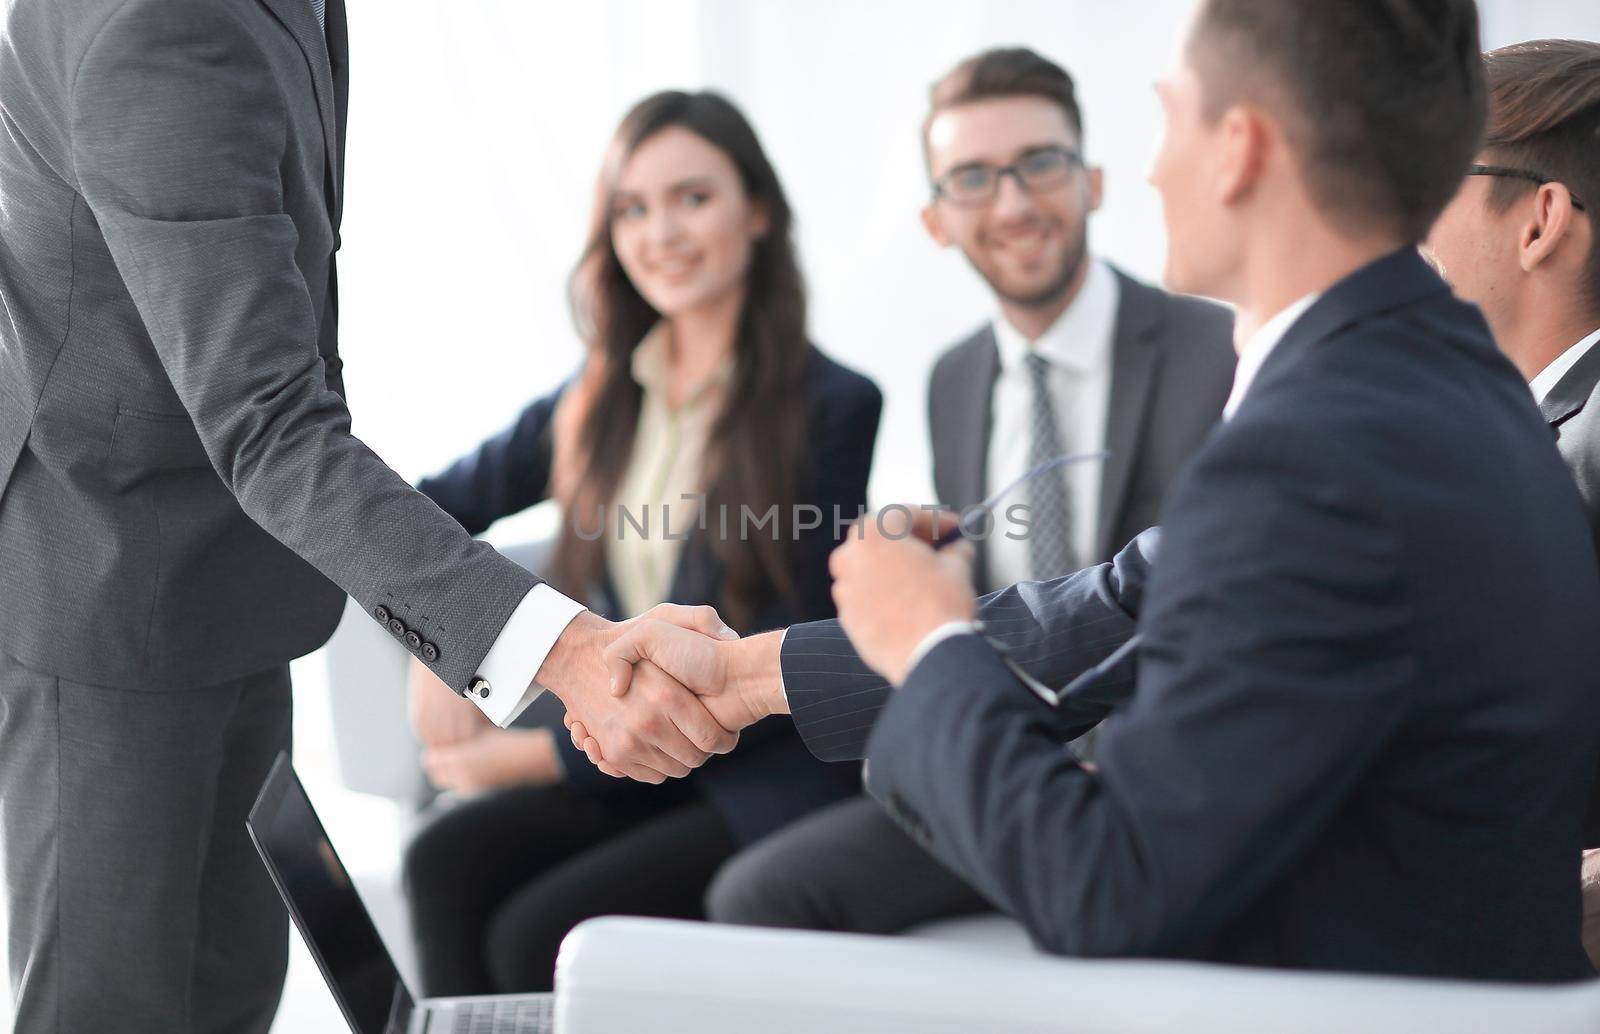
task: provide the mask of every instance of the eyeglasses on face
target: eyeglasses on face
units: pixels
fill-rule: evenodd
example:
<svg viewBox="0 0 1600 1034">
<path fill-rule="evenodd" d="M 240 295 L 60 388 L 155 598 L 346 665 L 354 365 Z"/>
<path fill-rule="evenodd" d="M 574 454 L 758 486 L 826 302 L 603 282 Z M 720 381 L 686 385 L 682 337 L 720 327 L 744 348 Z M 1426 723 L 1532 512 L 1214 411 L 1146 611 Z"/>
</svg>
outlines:
<svg viewBox="0 0 1600 1034">
<path fill-rule="evenodd" d="M 1494 165 L 1474 164 L 1469 168 L 1469 175 L 1488 176 L 1526 180 L 1540 186 L 1557 181 L 1533 171 Z M 1580 211 L 1586 211 L 1586 207 L 1569 188 L 1568 193 L 1573 207 Z"/>
<path fill-rule="evenodd" d="M 1021 188 L 1030 192 L 1048 190 L 1065 183 L 1072 169 L 1082 164 L 1082 157 L 1076 150 L 1053 145 L 1030 149 L 1009 165 L 973 163 L 955 167 L 932 182 L 933 196 L 961 206 L 980 206 L 992 202 L 998 193 L 1000 181 L 1005 176 L 1012 176 Z"/>
</svg>

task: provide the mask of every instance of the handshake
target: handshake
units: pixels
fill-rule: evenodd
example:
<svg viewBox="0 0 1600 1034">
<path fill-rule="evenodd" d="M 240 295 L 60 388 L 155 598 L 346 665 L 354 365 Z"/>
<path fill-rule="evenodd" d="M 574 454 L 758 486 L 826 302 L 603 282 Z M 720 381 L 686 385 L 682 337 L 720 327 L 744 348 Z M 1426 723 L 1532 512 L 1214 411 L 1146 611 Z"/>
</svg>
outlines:
<svg viewBox="0 0 1600 1034">
<path fill-rule="evenodd" d="M 561 636 L 537 677 L 566 704 L 566 725 L 575 743 L 605 775 L 653 783 L 685 776 L 715 755 L 732 751 L 742 730 L 770 715 L 789 713 L 781 668 L 782 630 L 740 639 L 710 607 L 663 604 L 627 622 L 611 623 L 589 613 L 579 614 Z M 861 519 L 829 560 L 841 626 L 864 662 L 899 686 L 920 643 L 934 630 L 953 621 L 971 621 L 975 612 L 968 543 L 938 550 L 934 544 L 954 528 L 954 518 L 901 507 Z"/>
<path fill-rule="evenodd" d="M 575 743 L 604 774 L 652 783 L 685 776 L 714 755 L 729 753 L 737 744 L 740 731 L 772 713 L 787 713 L 779 666 L 780 632 L 740 639 L 711 607 L 662 604 L 631 620 L 614 624 L 587 613 L 575 618 L 538 677 L 566 703 L 566 724 Z M 573 666 L 570 675 L 561 669 L 565 662 Z"/>
</svg>

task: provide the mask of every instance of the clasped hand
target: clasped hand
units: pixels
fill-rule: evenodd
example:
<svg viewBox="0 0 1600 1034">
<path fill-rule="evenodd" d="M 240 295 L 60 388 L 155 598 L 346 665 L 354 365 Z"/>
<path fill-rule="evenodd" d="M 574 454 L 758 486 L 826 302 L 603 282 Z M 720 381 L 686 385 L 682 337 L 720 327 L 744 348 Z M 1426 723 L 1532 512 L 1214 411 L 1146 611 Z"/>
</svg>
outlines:
<svg viewBox="0 0 1600 1034">
<path fill-rule="evenodd" d="M 708 647 L 737 640 L 737 635 L 722 622 L 713 608 L 663 604 L 632 620 L 613 624 L 587 612 L 576 617 L 556 643 L 537 678 L 566 704 L 566 724 L 582 729 L 584 739 L 595 743 L 590 758 L 605 757 L 607 773 L 653 784 L 685 776 L 714 755 L 730 752 L 737 743 L 739 726 L 721 722 L 703 698 L 690 690 L 683 678 L 667 673 L 656 656 L 646 660 L 635 651 L 619 653 L 617 645 L 644 628 L 666 628 Z M 629 655 L 638 663 L 619 663 L 612 658 Z M 695 671 L 697 685 L 711 677 Z"/>
<path fill-rule="evenodd" d="M 740 641 L 735 634 L 708 636 L 704 629 L 716 615 L 713 609 L 662 606 L 634 619 L 602 652 L 602 662 L 607 667 L 611 695 L 631 707 L 652 707 L 672 698 L 672 690 L 688 689 L 718 726 L 733 735 L 781 707 L 781 694 L 763 693 L 762 681 L 754 677 L 765 667 L 776 673 L 776 656 L 767 657 L 766 649 L 778 645 L 770 635 Z M 567 724 L 574 742 L 603 773 L 616 777 L 630 776 L 627 754 L 618 755 L 590 722 L 568 711 Z"/>
</svg>

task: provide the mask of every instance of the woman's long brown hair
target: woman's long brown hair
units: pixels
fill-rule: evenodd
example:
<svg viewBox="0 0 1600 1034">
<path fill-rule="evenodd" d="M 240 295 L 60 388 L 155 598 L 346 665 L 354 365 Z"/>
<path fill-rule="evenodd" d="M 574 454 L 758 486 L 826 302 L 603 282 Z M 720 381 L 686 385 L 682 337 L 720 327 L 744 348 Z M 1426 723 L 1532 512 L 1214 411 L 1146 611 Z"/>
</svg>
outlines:
<svg viewBox="0 0 1600 1034">
<path fill-rule="evenodd" d="M 785 193 L 750 123 L 730 102 L 716 93 L 667 91 L 645 98 L 625 116 L 613 139 L 596 189 L 587 244 L 570 282 L 570 296 L 575 322 L 591 353 L 584 373 L 570 391 L 558 426 L 554 486 L 565 512 L 553 572 L 555 583 L 584 595 L 600 580 L 604 565 L 604 540 L 595 535 L 601 511 L 606 513 L 606 534 L 616 534 L 610 503 L 628 464 L 641 406 L 642 391 L 631 375 L 631 353 L 661 317 L 627 277 L 611 242 L 613 190 L 624 164 L 643 142 L 669 126 L 686 128 L 724 152 L 738 169 L 748 199 L 764 209 L 769 230 L 754 243 L 734 346 L 735 368 L 702 461 L 707 520 L 686 548 L 709 548 L 724 573 L 718 607 L 731 625 L 742 631 L 765 604 L 795 596 L 790 567 L 793 507 L 806 454 L 808 430 L 806 297 L 792 239 L 792 214 Z M 778 506 L 778 528 L 767 525 L 741 542 L 741 506 L 760 516 Z M 726 506 L 728 535 L 723 538 L 717 514 Z"/>
</svg>

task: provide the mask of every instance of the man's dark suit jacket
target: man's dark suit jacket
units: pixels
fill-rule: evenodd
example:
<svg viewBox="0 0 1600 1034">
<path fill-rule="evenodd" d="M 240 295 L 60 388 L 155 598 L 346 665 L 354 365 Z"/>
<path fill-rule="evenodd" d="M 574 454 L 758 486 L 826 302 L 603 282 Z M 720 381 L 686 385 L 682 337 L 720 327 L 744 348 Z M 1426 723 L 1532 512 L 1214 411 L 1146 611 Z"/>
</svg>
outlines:
<svg viewBox="0 0 1600 1034">
<path fill-rule="evenodd" d="M 1596 548 L 1600 553 L 1600 345 L 1591 348 L 1548 393 L 1539 407 L 1558 436 L 1557 447 L 1572 473 L 1587 511 Z M 1597 772 L 1590 797 L 1585 825 L 1585 848 L 1600 848 L 1600 772 Z"/>
<path fill-rule="evenodd" d="M 1149 532 L 1108 564 L 1053 583 L 1019 586 L 985 600 L 982 616 L 1019 663 L 1056 686 L 1105 659 L 1137 623 L 1140 639 L 1132 698 L 1103 725 L 1097 774 L 1085 771 L 1061 745 L 1071 723 L 1025 691 L 989 641 L 965 635 L 940 644 L 893 694 L 852 659 L 834 622 L 791 629 L 784 645 L 785 681 L 797 727 L 822 757 L 868 756 L 870 789 L 932 851 L 1026 924 L 1043 947 L 1066 954 L 1164 956 L 1290 967 L 1546 982 L 1592 975 L 1579 943 L 1578 863 L 1585 792 L 1600 749 L 1600 696 L 1591 689 L 1599 658 L 1600 584 L 1586 573 L 1595 559 L 1581 504 L 1523 381 L 1495 347 L 1484 324 L 1409 249 L 1378 260 L 1331 288 L 1288 330 L 1232 421 L 1217 431 L 1174 485 L 1153 567 Z"/>
<path fill-rule="evenodd" d="M 834 534 L 834 508 L 848 520 L 863 509 L 883 396 L 872 382 L 813 349 L 809 375 L 802 389 L 809 399 L 810 467 L 795 499 L 823 511 L 822 526 L 800 532 L 792 550 L 791 571 L 798 591 L 792 602 L 773 598 L 761 609 L 746 632 L 761 631 L 834 615 L 826 557 L 840 540 Z M 689 777 L 716 806 L 740 841 L 752 842 L 806 813 L 858 791 L 861 782 L 853 768 L 821 764 L 807 751 L 788 718 L 772 717 L 744 733 L 738 751 L 713 760 Z M 561 390 L 529 404 L 512 426 L 439 474 L 419 482 L 418 488 L 473 534 L 548 498 L 552 456 L 552 423 Z M 687 605 L 722 604 L 723 571 L 704 532 L 695 529 L 685 541 L 666 601 Z M 565 736 L 556 736 L 570 786 L 593 789 L 612 785 Z M 623 617 L 608 581 L 599 591 L 613 617 Z"/>
<path fill-rule="evenodd" d="M 1219 418 L 1231 387 L 1235 361 L 1230 311 L 1214 303 L 1164 292 L 1114 270 L 1119 295 L 1113 338 L 1105 444 L 1111 456 L 1103 463 L 1094 551 L 1085 562 L 1106 561 L 1139 532 L 1156 523 L 1162 500 L 1175 475 Z M 930 378 L 928 409 L 935 489 L 940 504 L 963 511 L 989 495 L 988 461 L 994 384 L 999 371 L 999 354 L 991 323 L 941 355 Z M 979 586 L 989 585 L 987 548 L 979 542 L 975 580 Z"/>
<path fill-rule="evenodd" d="M 328 0 L 324 33 L 308 0 L 14 0 L 0 8 L 0 430 L 0 650 L 38 671 L 97 686 L 152 692 L 197 689 L 274 667 L 319 647 L 338 624 L 345 590 L 448 684 L 463 690 L 536 578 L 461 530 L 352 435 L 338 356 L 336 254 L 340 246 L 348 81 L 345 3 Z"/>
</svg>

